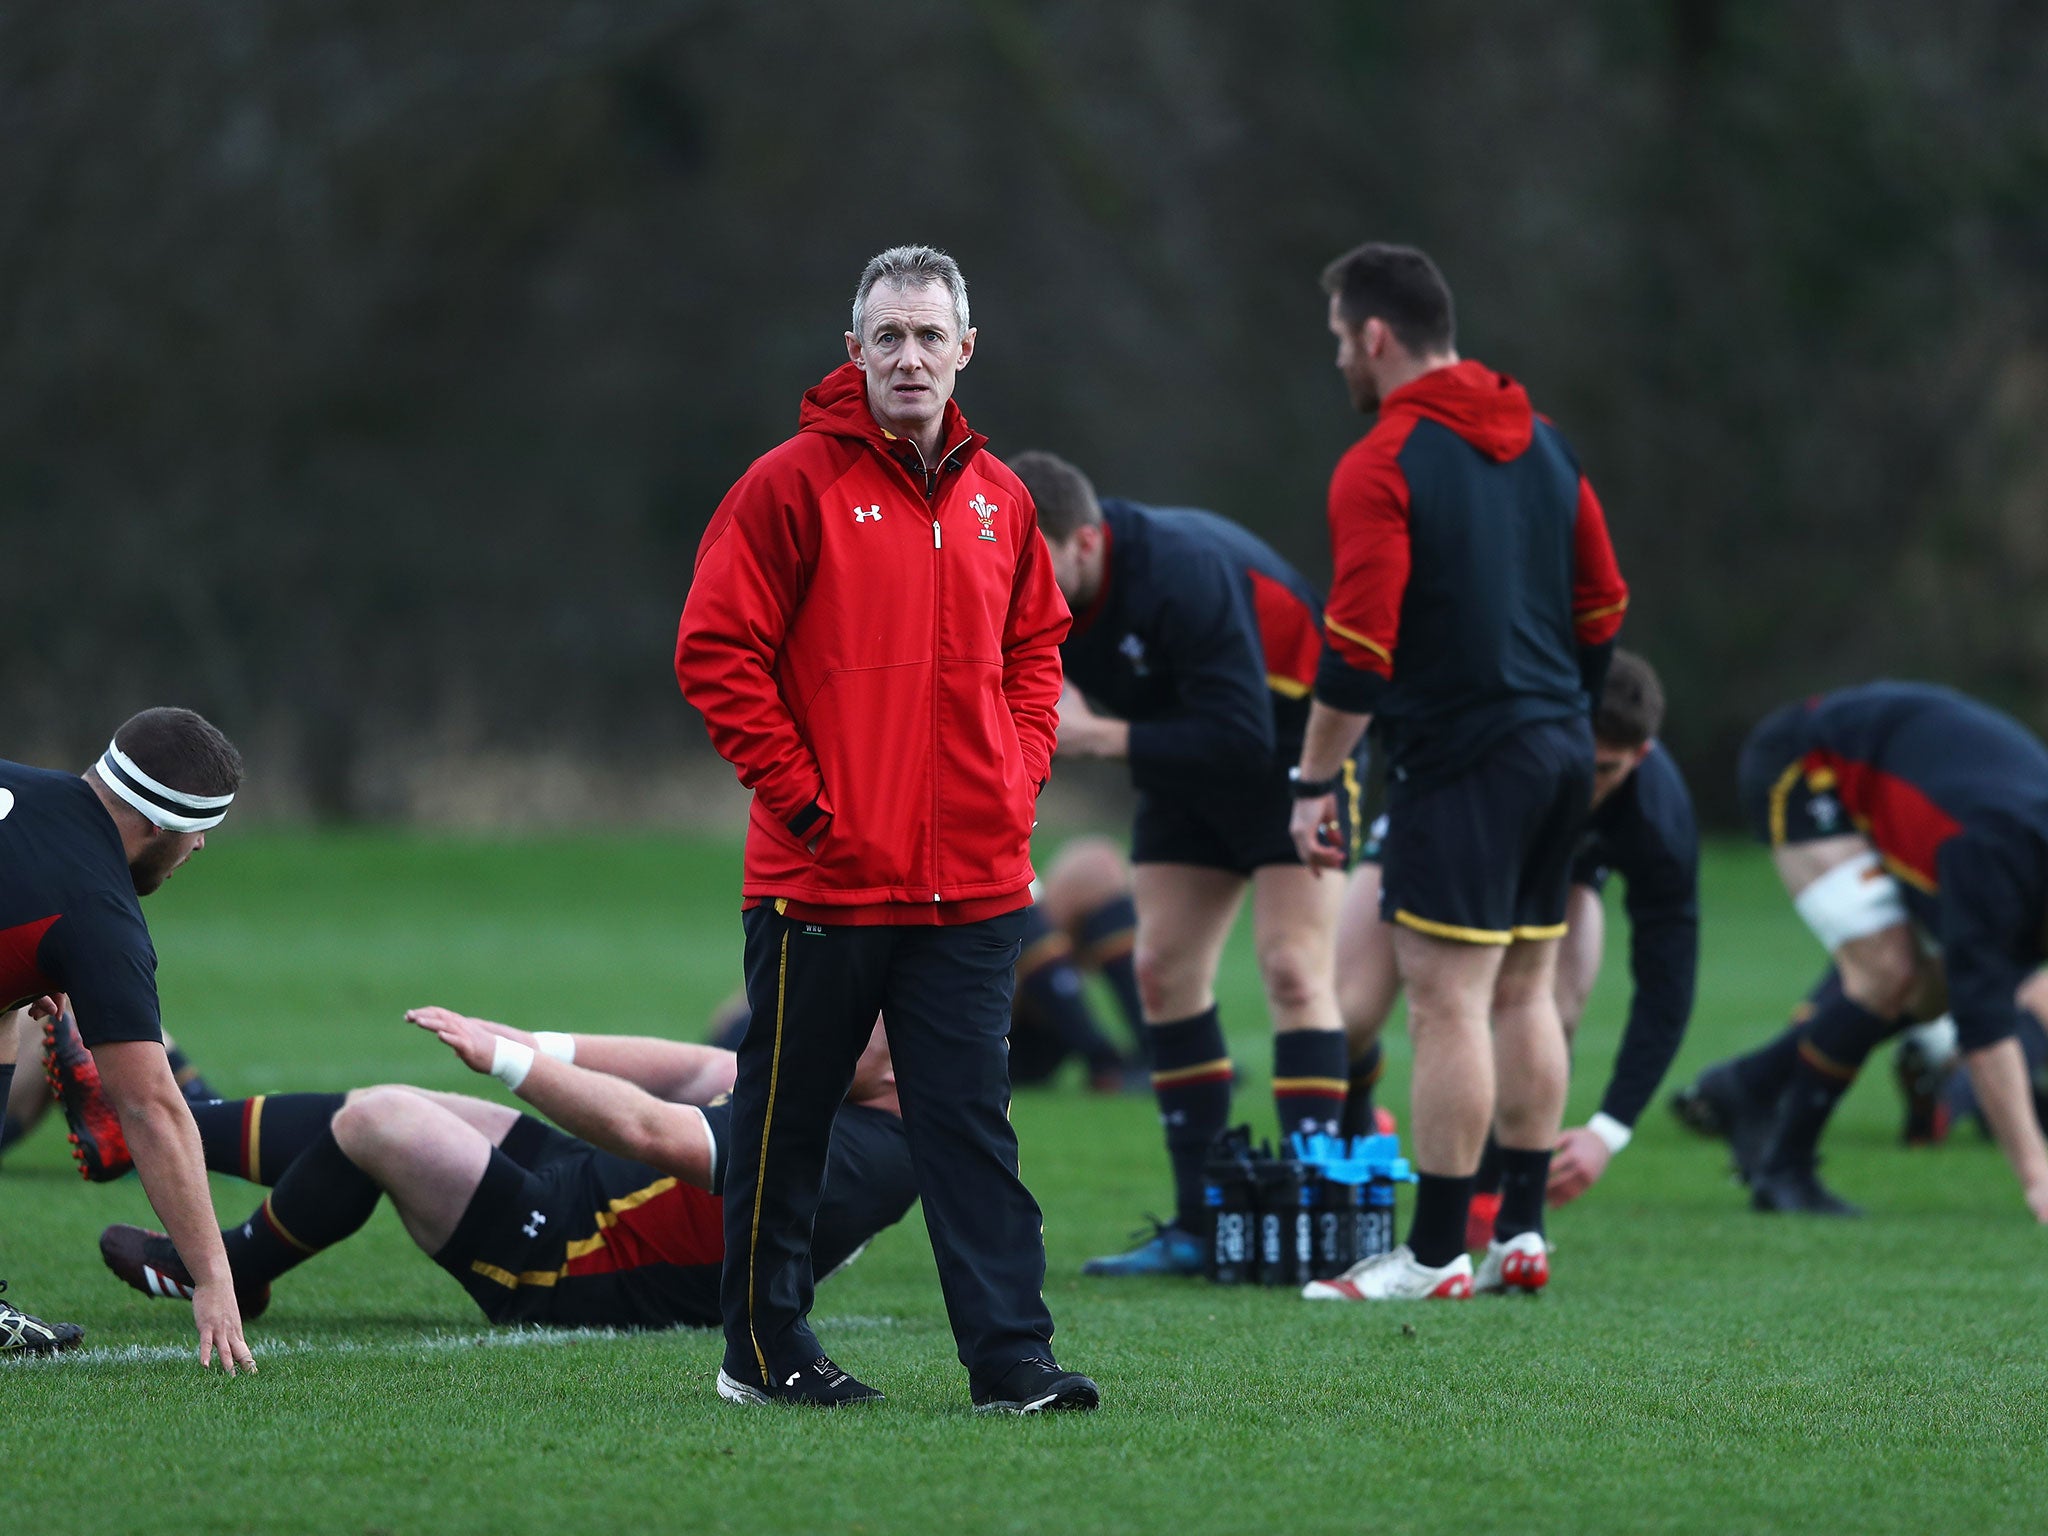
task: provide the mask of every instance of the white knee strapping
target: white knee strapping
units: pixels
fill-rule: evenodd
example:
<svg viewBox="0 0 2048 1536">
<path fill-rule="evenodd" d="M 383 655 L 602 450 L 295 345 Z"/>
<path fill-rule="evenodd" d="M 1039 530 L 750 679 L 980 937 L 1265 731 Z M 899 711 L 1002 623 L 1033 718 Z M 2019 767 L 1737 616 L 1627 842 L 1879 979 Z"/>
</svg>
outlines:
<svg viewBox="0 0 2048 1536">
<path fill-rule="evenodd" d="M 1813 881 L 1793 899 L 1796 910 L 1830 955 L 1851 940 L 1863 938 L 1909 919 L 1897 881 L 1884 871 L 1877 855 L 1871 851 L 1842 863 Z"/>
</svg>

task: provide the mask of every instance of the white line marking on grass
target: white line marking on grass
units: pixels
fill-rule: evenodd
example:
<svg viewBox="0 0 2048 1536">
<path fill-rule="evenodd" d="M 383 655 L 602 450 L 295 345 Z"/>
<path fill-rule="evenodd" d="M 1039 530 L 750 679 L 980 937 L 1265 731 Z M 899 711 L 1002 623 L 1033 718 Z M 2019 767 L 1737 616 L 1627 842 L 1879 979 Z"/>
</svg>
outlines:
<svg viewBox="0 0 2048 1536">
<path fill-rule="evenodd" d="M 252 1342 L 251 1351 L 258 1361 L 282 1357 L 352 1355 L 395 1356 L 465 1351 L 475 1349 L 574 1347 L 656 1336 L 660 1332 L 706 1333 L 708 1329 L 639 1330 L 603 1329 L 555 1329 L 523 1327 L 454 1334 L 427 1334 L 411 1340 L 367 1341 L 340 1339 L 265 1339 Z M 0 1360 L 0 1369 L 22 1369 L 172 1363 L 196 1360 L 197 1344 L 165 1345 L 132 1344 L 112 1347 L 82 1347 L 54 1355 L 16 1357 Z M 818 1326 L 828 1331 L 855 1331 L 895 1327 L 894 1317 L 855 1315 L 817 1320 Z"/>
</svg>

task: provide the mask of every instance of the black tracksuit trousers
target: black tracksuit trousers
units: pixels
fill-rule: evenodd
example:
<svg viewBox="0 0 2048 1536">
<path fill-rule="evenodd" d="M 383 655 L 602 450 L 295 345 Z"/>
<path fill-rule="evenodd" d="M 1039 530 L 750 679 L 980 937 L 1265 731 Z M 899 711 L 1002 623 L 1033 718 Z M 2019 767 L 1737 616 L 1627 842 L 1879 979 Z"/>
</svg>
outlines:
<svg viewBox="0 0 2048 1536">
<path fill-rule="evenodd" d="M 799 922 L 765 902 L 744 913 L 746 986 L 751 1016 L 738 1056 L 723 1192 L 726 1247 L 721 1289 L 727 1373 L 742 1382 L 773 1384 L 823 1353 L 808 1323 L 815 1285 L 810 1242 L 823 1184 L 830 1129 L 879 1010 L 886 1022 L 907 1138 L 959 1357 L 975 1385 L 993 1385 L 1017 1360 L 1050 1354 L 1052 1322 L 1041 1294 L 1045 1268 L 1041 1212 L 1018 1176 L 1018 1148 L 1010 1120 L 1006 1039 L 1023 912 L 956 926 L 842 926 Z"/>
</svg>

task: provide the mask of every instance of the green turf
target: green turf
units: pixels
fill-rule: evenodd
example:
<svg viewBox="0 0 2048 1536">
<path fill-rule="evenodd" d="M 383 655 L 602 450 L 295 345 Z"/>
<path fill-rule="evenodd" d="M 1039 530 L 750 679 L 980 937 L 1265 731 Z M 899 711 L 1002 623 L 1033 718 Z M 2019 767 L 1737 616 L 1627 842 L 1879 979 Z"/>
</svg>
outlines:
<svg viewBox="0 0 2048 1536">
<path fill-rule="evenodd" d="M 837 1358 L 891 1394 L 885 1407 L 837 1416 L 727 1409 L 712 1396 L 720 1342 L 712 1335 L 488 1337 L 462 1292 L 411 1249 L 386 1209 L 363 1235 L 291 1276 L 253 1333 L 264 1368 L 255 1380 L 208 1378 L 181 1358 L 190 1312 L 128 1293 L 100 1268 L 93 1239 L 105 1222 L 150 1220 L 136 1186 L 83 1187 L 49 1127 L 12 1153 L 0 1178 L 0 1267 L 22 1304 L 87 1326 L 92 1348 L 57 1364 L 0 1368 L 0 1519 L 23 1532 L 1025 1531 L 1223 1532 L 2039 1530 L 2048 1375 L 2042 1361 L 2043 1246 L 1996 1154 L 1970 1137 L 1934 1152 L 1899 1149 L 1891 1084 L 1877 1071 L 1851 1096 L 1830 1139 L 1830 1176 L 1874 1211 L 1863 1223 L 1825 1226 L 1748 1215 L 1713 1149 L 1653 1111 L 1602 1186 L 1554 1219 L 1555 1282 L 1542 1300 L 1405 1307 L 1309 1307 L 1288 1294 L 1160 1282 L 1082 1282 L 1076 1269 L 1167 1201 L 1150 1105 L 1066 1090 L 1026 1095 L 1016 1107 L 1026 1175 L 1045 1207 L 1059 1353 L 1103 1382 L 1102 1412 L 1047 1421 L 981 1421 L 969 1413 L 916 1216 L 820 1293 L 820 1331 Z M 538 1027 L 696 1033 L 737 975 L 736 850 L 725 844 L 649 838 L 483 843 L 367 835 L 247 835 L 225 836 L 151 904 L 168 1021 L 223 1092 L 340 1087 L 388 1079 L 496 1093 L 398 1015 L 434 1000 Z M 1817 958 L 1759 858 L 1728 848 L 1708 858 L 1701 1005 L 1676 1077 L 1759 1035 L 1811 981 Z M 1222 981 L 1247 1112 L 1270 1128 L 1255 973 L 1241 932 Z M 1585 1028 L 1573 1118 L 1598 1098 L 1627 993 L 1617 914 L 1612 961 Z M 215 1190 L 225 1220 L 246 1215 L 257 1192 L 226 1179 Z M 1395 1039 L 1388 1101 L 1405 1110 L 1406 1040 Z"/>
</svg>

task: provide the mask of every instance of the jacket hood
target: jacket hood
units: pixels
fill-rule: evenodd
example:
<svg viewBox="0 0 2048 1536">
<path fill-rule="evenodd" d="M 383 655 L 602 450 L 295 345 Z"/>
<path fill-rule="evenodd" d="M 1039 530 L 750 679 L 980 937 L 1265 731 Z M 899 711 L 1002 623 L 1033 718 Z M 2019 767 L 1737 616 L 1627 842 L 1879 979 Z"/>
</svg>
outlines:
<svg viewBox="0 0 2048 1536">
<path fill-rule="evenodd" d="M 1533 437 L 1534 416 L 1527 393 L 1518 382 L 1473 360 L 1432 370 L 1389 394 L 1382 402 L 1381 416 L 1408 414 L 1442 424 L 1491 459 L 1500 463 L 1517 457 L 1527 449 Z"/>
<path fill-rule="evenodd" d="M 884 445 L 895 438 L 876 422 L 867 404 L 864 372 L 850 361 L 839 366 L 804 394 L 799 419 L 799 431 L 811 431 Z M 971 432 L 955 400 L 947 400 L 942 419 L 941 441 L 947 448 L 956 445 Z"/>
</svg>

